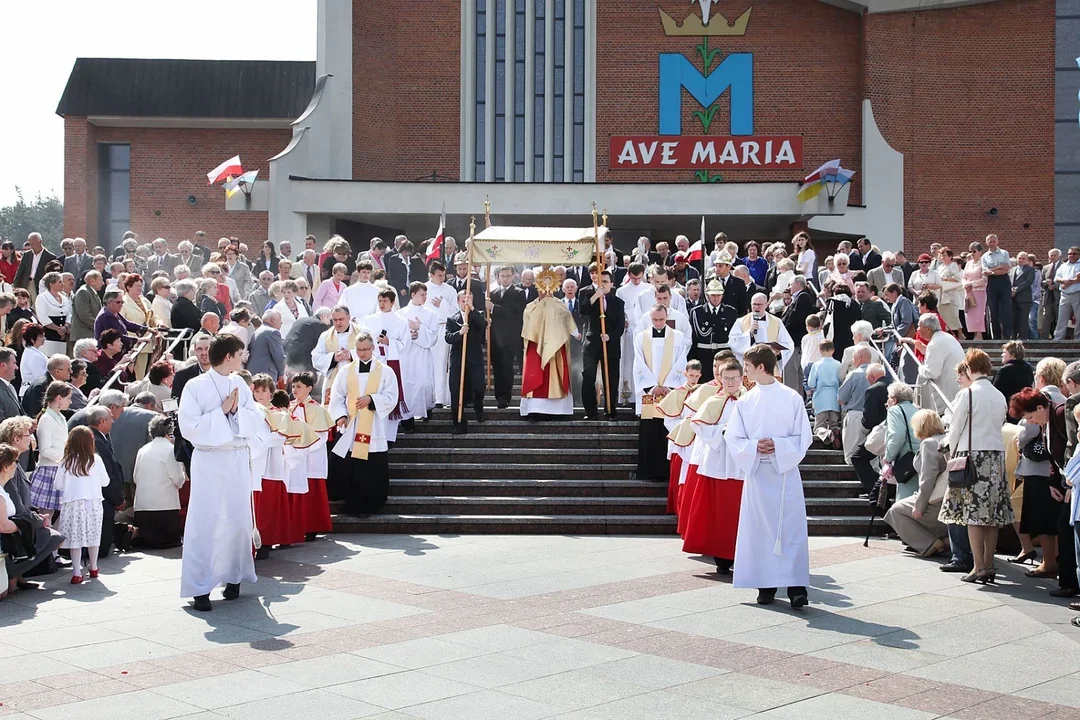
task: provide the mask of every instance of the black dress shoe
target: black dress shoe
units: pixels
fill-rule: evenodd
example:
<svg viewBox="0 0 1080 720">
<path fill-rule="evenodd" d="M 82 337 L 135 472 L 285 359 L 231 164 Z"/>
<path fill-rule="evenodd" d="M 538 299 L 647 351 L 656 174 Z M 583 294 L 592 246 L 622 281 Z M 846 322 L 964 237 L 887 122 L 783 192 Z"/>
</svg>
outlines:
<svg viewBox="0 0 1080 720">
<path fill-rule="evenodd" d="M 270 556 L 270 547 L 265 545 L 257 550 L 255 554 L 255 559 L 260 560 L 268 559 Z"/>
<path fill-rule="evenodd" d="M 610 421 L 614 421 L 617 420 L 617 414 L 615 413 L 605 415 L 606 419 Z"/>
<path fill-rule="evenodd" d="M 240 583 L 227 583 L 223 594 L 223 598 L 228 601 L 237 599 L 240 595 Z"/>
<path fill-rule="evenodd" d="M 462 435 L 467 434 L 467 429 L 463 426 L 455 426 L 453 430 L 453 435 Z"/>
<path fill-rule="evenodd" d="M 581 419 L 585 421 L 595 421 L 598 419 L 597 415 L 593 415 L 585 414 Z"/>
<path fill-rule="evenodd" d="M 723 575 L 731 574 L 733 562 L 732 560 L 724 559 L 716 557 L 714 561 L 717 568 L 717 573 Z"/>
<path fill-rule="evenodd" d="M 497 403 L 497 408 L 500 409 L 507 409 L 509 406 L 509 402 L 501 402 L 501 401 Z"/>
<path fill-rule="evenodd" d="M 942 572 L 953 573 L 962 573 L 967 574 L 974 570 L 972 566 L 959 563 L 955 561 L 951 561 L 943 565 L 939 568 Z"/>
<path fill-rule="evenodd" d="M 766 605 L 770 604 L 775 600 L 776 588 L 768 588 L 766 589 L 759 589 L 758 595 L 756 601 L 757 604 L 762 605 Z"/>
<path fill-rule="evenodd" d="M 209 595 L 201 595 L 194 598 L 193 608 L 197 611 L 204 612 L 212 611 L 212 606 Z"/>
<path fill-rule="evenodd" d="M 1080 590 L 1073 588 L 1059 588 L 1048 592 L 1050 596 L 1058 598 L 1070 598 L 1080 595 Z"/>
<path fill-rule="evenodd" d="M 808 603 L 808 594 L 805 587 L 796 587 L 792 588 L 788 588 L 788 595 L 791 607 L 795 609 L 799 609 L 806 606 Z"/>
</svg>

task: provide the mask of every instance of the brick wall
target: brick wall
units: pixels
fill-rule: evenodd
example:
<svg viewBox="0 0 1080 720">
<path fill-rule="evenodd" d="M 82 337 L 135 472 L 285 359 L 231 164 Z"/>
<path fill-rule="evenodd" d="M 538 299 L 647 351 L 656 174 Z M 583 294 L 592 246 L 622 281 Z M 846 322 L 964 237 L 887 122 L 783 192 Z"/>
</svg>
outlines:
<svg viewBox="0 0 1080 720">
<path fill-rule="evenodd" d="M 400 3 L 370 0 L 353 0 L 354 43 L 353 92 L 353 175 L 355 179 L 409 181 L 436 173 L 441 177 L 455 179 L 459 177 L 460 131 L 460 6 L 458 0 L 425 0 L 421 2 Z"/>
<path fill-rule="evenodd" d="M 131 227 L 144 241 L 164 236 L 174 248 L 182 239 L 190 239 L 196 230 L 205 230 L 211 237 L 236 235 L 252 246 L 260 244 L 267 234 L 267 213 L 243 212 L 226 212 L 221 186 L 207 187 L 205 174 L 232 155 L 239 154 L 246 170 L 259 169 L 261 182 L 269 176 L 269 159 L 285 148 L 290 138 L 289 130 L 115 128 L 92 126 L 82 118 L 65 118 L 65 236 L 84 236 L 91 245 L 113 246 L 117 239 L 97 238 L 97 142 L 125 142 L 131 144 Z M 188 204 L 188 195 L 195 195 L 196 204 Z"/>
<path fill-rule="evenodd" d="M 1054 0 L 1001 0 L 967 7 L 916 13 L 875 14 L 865 17 L 866 89 L 885 140 L 905 155 L 905 247 L 910 252 L 919 252 L 940 241 L 958 250 L 994 231 L 1009 251 L 1036 251 L 1042 259 L 1053 243 L 1054 191 L 1053 124 Z M 999 209 L 995 217 L 987 215 L 991 207 Z"/>
<path fill-rule="evenodd" d="M 751 2 L 714 4 L 713 13 L 722 12 L 731 24 L 749 7 L 753 8 L 745 36 L 709 37 L 709 48 L 722 50 L 711 66 L 715 68 L 729 52 L 751 52 L 754 56 L 754 135 L 804 135 L 804 170 L 734 170 L 722 172 L 726 182 L 797 181 L 823 162 L 839 156 L 847 167 L 861 171 L 861 120 L 859 102 L 862 95 L 862 43 L 860 15 L 816 0 L 755 0 Z M 616 3 L 597 3 L 597 181 L 602 182 L 694 182 L 693 170 L 609 170 L 608 143 L 610 135 L 658 134 L 658 54 L 668 52 L 681 52 L 699 69 L 703 63 L 696 49 L 701 37 L 666 37 L 658 12 L 658 6 L 680 22 L 690 14 L 700 15 L 698 5 L 678 0 L 628 0 Z M 701 134 L 701 124 L 691 114 L 701 106 L 684 90 L 683 134 Z M 709 135 L 729 134 L 729 94 L 722 95 Z M 860 187 L 857 174 L 849 202 L 860 203 Z"/>
</svg>

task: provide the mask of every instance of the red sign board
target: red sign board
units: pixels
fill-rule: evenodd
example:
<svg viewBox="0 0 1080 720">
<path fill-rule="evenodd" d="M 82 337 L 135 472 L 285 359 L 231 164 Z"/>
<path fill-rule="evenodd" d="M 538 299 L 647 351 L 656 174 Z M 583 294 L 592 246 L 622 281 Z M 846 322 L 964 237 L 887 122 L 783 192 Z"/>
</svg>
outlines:
<svg viewBox="0 0 1080 720">
<path fill-rule="evenodd" d="M 750 169 L 801 169 L 803 165 L 803 136 L 668 136 L 611 136 L 609 144 L 609 168 L 619 170 L 642 169 L 706 169 L 727 170 Z"/>
</svg>

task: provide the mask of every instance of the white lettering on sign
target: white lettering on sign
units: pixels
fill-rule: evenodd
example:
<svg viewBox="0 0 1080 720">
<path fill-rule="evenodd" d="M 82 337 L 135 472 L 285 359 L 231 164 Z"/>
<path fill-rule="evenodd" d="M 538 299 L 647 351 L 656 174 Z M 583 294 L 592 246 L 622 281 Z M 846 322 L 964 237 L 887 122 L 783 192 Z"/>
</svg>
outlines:
<svg viewBox="0 0 1080 720">
<path fill-rule="evenodd" d="M 642 161 L 646 165 L 650 163 L 656 151 L 658 143 L 654 141 L 647 146 L 646 143 L 639 143 L 639 147 Z"/>
<path fill-rule="evenodd" d="M 662 150 L 662 164 L 669 165 L 675 164 L 676 160 L 674 156 L 674 152 L 678 145 L 678 142 L 667 141 L 663 143 Z"/>
<path fill-rule="evenodd" d="M 719 159 L 720 164 L 726 163 L 739 164 L 739 156 L 734 142 L 729 140 L 725 145 L 723 150 Z"/>
<path fill-rule="evenodd" d="M 792 165 L 796 165 L 796 158 L 790 142 L 786 140 L 783 141 L 775 159 L 775 163 L 787 163 Z"/>
<path fill-rule="evenodd" d="M 742 162 L 744 165 L 748 164 L 752 161 L 754 165 L 761 165 L 760 161 L 758 158 L 759 144 L 754 141 L 748 141 L 743 143 L 742 150 Z"/>
<path fill-rule="evenodd" d="M 620 166 L 625 164 L 634 165 L 638 164 L 638 159 L 634 147 L 633 141 L 627 141 L 619 154 L 617 162 Z"/>
<path fill-rule="evenodd" d="M 692 164 L 707 163 L 712 163 L 716 162 L 716 157 L 715 144 L 711 141 L 706 143 L 699 141 L 695 143 L 691 161 Z"/>
<path fill-rule="evenodd" d="M 711 168 L 716 169 L 797 169 L 803 166 L 803 139 L 799 136 L 763 136 L 751 137 L 717 136 L 677 137 L 669 136 L 612 136 L 609 141 L 609 166 L 613 169 L 647 168 L 658 169 L 684 168 L 689 169 Z"/>
</svg>

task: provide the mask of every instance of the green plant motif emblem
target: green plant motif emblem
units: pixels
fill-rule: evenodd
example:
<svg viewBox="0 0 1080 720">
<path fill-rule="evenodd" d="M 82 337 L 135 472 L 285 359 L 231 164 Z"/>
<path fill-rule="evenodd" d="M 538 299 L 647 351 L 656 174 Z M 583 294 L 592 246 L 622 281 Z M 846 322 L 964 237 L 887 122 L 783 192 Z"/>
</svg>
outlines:
<svg viewBox="0 0 1080 720">
<path fill-rule="evenodd" d="M 702 75 L 708 77 L 711 72 L 714 63 L 721 55 L 723 51 L 719 48 L 709 48 L 709 36 L 704 36 L 695 48 L 702 61 Z M 701 124 L 703 134 L 707 135 L 719 109 L 719 105 L 716 101 L 710 106 L 692 113 L 693 117 Z M 694 177 L 698 182 L 709 183 L 723 182 L 723 175 L 706 170 L 697 170 Z"/>
</svg>

